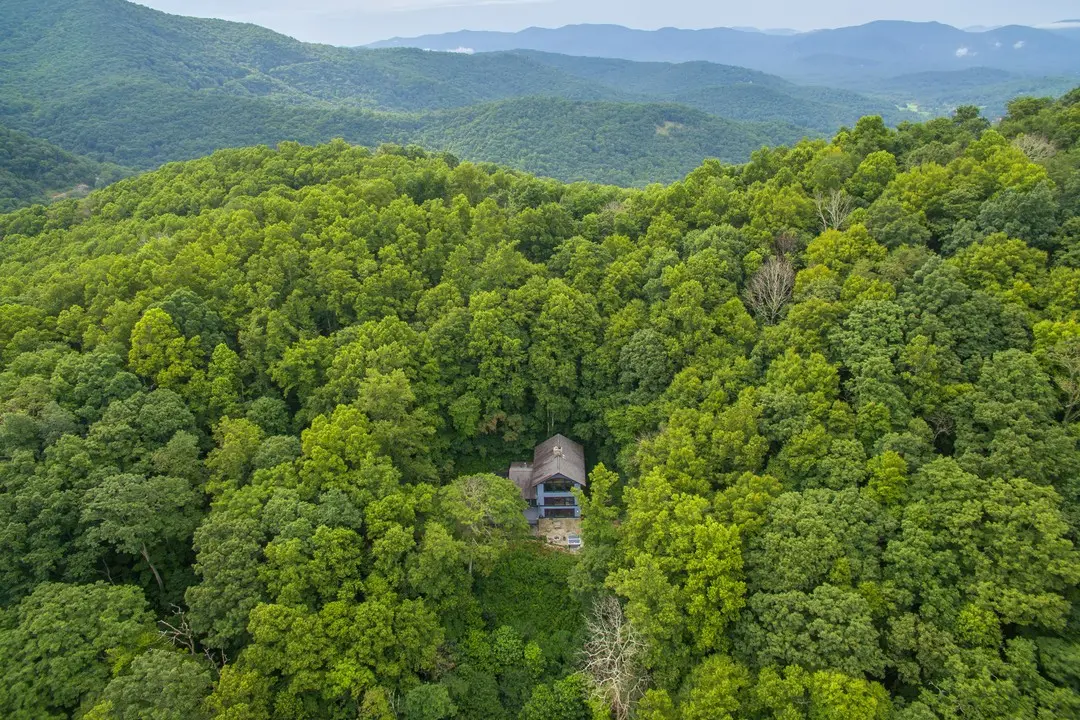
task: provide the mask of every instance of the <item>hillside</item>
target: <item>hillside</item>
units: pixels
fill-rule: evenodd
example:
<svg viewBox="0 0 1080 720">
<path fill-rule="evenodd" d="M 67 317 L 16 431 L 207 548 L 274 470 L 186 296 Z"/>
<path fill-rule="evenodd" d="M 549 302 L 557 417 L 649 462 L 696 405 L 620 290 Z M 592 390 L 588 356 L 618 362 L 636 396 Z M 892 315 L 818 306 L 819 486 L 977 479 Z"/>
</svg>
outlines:
<svg viewBox="0 0 1080 720">
<path fill-rule="evenodd" d="M 832 130 L 865 114 L 883 114 L 893 123 L 911 116 L 849 92 L 800 87 L 774 77 L 737 68 L 701 64 L 604 67 L 591 60 L 513 53 L 471 56 L 406 49 L 360 50 L 305 44 L 252 25 L 171 16 L 120 0 L 12 0 L 5 8 L 7 22 L 0 36 L 0 114 L 9 125 L 95 159 L 141 168 L 206 154 L 220 148 L 294 140 L 313 144 L 339 136 L 355 144 L 414 143 L 455 150 L 467 159 L 496 161 L 565 179 L 587 179 L 636 185 L 677 179 L 711 153 L 730 162 L 744 160 L 765 141 L 787 141 Z M 557 134 L 545 129 L 528 148 L 506 128 L 478 140 L 476 126 L 504 114 L 537 128 L 553 109 L 570 111 Z M 680 143 L 647 135 L 658 115 L 675 112 L 688 132 Z M 571 116 L 592 123 L 580 128 L 569 123 Z"/>
<path fill-rule="evenodd" d="M 1080 88 L 1057 100 L 1018 98 L 996 128 L 972 111 L 893 129 L 870 117 L 824 140 L 759 151 L 743 166 L 707 161 L 677 183 L 634 189 L 550 180 L 411 147 L 358 148 L 343 143 L 229 149 L 121 181 L 84 197 L 0 215 L 0 711 L 4 720 L 356 720 L 928 720 L 1077 718 L 1080 714 L 1080 386 Z M 507 471 L 547 439 L 581 443 L 587 478 L 562 467 L 580 456 L 549 447 L 559 472 L 544 479 L 532 506 L 561 513 L 552 535 L 583 534 L 581 551 L 530 536 L 526 492 Z M 558 99 L 557 114 L 598 108 Z"/>
<path fill-rule="evenodd" d="M 791 125 L 740 124 L 675 104 L 577 103 L 558 99 L 534 98 L 509 101 L 434 114 L 414 131 L 401 133 L 431 147 L 444 148 L 464 158 L 479 158 L 516 167 L 541 175 L 570 181 L 589 180 L 625 186 L 638 185 L 643 177 L 656 182 L 673 182 L 707 157 L 740 163 L 763 146 L 798 142 L 806 131 Z"/>
<path fill-rule="evenodd" d="M 7 212 L 27 204 L 48 202 L 55 198 L 70 195 L 84 195 L 92 189 L 103 186 L 124 176 L 126 172 L 119 167 L 106 165 L 69 153 L 50 143 L 4 127 L 0 125 L 0 212 Z"/>
</svg>

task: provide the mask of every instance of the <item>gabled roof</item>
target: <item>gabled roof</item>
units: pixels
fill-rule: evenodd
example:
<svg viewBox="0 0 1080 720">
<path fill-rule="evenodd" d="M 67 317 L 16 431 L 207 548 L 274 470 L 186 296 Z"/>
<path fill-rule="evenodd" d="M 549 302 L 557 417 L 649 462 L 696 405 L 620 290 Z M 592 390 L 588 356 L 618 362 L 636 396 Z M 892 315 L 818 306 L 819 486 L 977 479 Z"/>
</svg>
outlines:
<svg viewBox="0 0 1080 720">
<path fill-rule="evenodd" d="M 534 487 L 556 476 L 564 477 L 583 487 L 586 483 L 586 477 L 584 451 L 581 445 L 560 434 L 557 434 L 535 448 L 532 468 L 531 485 Z"/>
</svg>

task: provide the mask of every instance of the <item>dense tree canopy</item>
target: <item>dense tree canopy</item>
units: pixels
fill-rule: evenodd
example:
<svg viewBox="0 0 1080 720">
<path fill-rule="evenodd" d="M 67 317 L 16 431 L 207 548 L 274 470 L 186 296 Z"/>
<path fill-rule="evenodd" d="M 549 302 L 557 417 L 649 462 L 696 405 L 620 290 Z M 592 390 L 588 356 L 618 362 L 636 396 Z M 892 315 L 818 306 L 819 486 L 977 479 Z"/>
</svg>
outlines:
<svg viewBox="0 0 1080 720">
<path fill-rule="evenodd" d="M 741 167 L 708 161 L 677 184 L 635 190 L 551 181 L 412 148 L 290 144 L 226 151 L 123 181 L 88 196 L 0 215 L 0 716 L 15 718 L 537 718 L 883 718 L 1065 718 L 1079 715 L 1080 433 L 1080 93 L 1056 102 L 1020 99 L 997 128 L 971 112 L 893 130 L 871 116 L 825 140 L 760 151 Z M 519 492 L 500 472 L 555 431 L 585 443 L 590 470 L 581 554 L 551 552 L 528 540 Z M 601 647 L 607 664 L 584 660 Z"/>
</svg>

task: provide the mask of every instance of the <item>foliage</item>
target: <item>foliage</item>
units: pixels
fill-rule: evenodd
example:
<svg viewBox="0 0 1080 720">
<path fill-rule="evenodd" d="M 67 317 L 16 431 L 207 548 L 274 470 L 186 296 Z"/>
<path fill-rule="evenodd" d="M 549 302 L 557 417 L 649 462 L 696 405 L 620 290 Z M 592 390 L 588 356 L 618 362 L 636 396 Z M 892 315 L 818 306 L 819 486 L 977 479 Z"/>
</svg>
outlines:
<svg viewBox="0 0 1080 720">
<path fill-rule="evenodd" d="M 556 182 L 412 148 L 283 145 L 226 151 L 120 182 L 88 196 L 0 215 L 0 715 L 15 718 L 604 718 L 841 718 L 1076 717 L 1078 711 L 1080 463 L 1076 422 L 1080 301 L 1077 138 L 1068 134 L 1077 96 L 1057 102 L 1022 101 L 997 129 L 971 112 L 894 130 L 870 117 L 824 141 L 758 151 L 741 167 L 708 161 L 677 184 L 635 190 Z M 546 549 L 528 537 L 520 491 L 500 472 L 556 431 L 583 441 L 591 472 L 580 499 L 585 547 L 578 555 Z M 786 279 L 773 313 L 754 307 L 754 280 L 781 264 Z M 840 191 L 852 206 L 847 222 L 822 224 L 813 198 Z M 1054 129 L 1055 152 L 1032 159 L 1014 138 Z"/>
</svg>

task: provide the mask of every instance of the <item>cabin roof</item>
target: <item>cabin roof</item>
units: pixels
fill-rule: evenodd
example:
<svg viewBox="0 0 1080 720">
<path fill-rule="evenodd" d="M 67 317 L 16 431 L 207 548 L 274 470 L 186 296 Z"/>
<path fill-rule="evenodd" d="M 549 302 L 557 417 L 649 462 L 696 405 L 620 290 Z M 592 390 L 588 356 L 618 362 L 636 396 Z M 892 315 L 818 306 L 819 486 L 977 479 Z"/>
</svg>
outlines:
<svg viewBox="0 0 1080 720">
<path fill-rule="evenodd" d="M 534 448 L 534 462 L 513 462 L 509 469 L 508 476 L 520 489 L 523 497 L 527 500 L 535 500 L 537 496 L 536 486 L 554 478 L 565 478 L 581 486 L 586 486 L 586 477 L 584 451 L 580 444 L 558 433 Z"/>
<path fill-rule="evenodd" d="M 532 469 L 531 483 L 533 487 L 554 477 L 564 477 L 583 487 L 586 483 L 585 459 L 583 446 L 558 433 L 535 448 Z"/>
<path fill-rule="evenodd" d="M 516 462 L 511 464 L 509 472 L 509 477 L 520 489 L 523 497 L 527 500 L 536 500 L 536 489 L 532 482 L 533 468 L 531 463 L 521 462 Z"/>
</svg>

